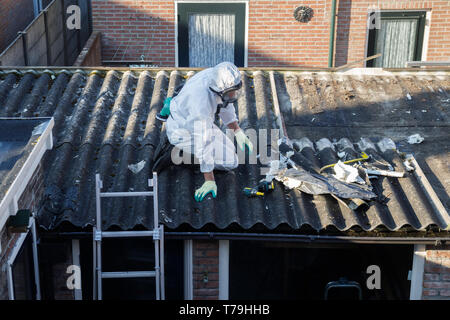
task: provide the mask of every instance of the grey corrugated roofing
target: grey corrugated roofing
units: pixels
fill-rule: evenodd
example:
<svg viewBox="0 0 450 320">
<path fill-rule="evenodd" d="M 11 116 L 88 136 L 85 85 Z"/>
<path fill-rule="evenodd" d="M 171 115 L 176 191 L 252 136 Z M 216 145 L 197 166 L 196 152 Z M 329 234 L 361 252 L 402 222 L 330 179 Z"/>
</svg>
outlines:
<svg viewBox="0 0 450 320">
<path fill-rule="evenodd" d="M 61 69 L 14 72 L 5 68 L 0 75 L 0 116 L 54 116 L 54 149 L 47 154 L 44 165 L 46 197 L 39 215 L 39 222 L 45 229 L 55 229 L 66 221 L 77 227 L 85 227 L 94 224 L 95 208 L 94 173 L 101 173 L 105 191 L 145 190 L 154 151 L 159 141 L 160 123 L 154 119 L 168 93 L 188 77 L 187 71 L 142 70 L 126 71 L 108 70 L 94 71 L 89 69 L 66 72 Z M 450 81 L 447 72 L 434 72 L 409 73 L 393 72 L 388 75 L 341 74 L 326 72 L 274 71 L 277 95 L 289 138 L 296 140 L 306 137 L 313 142 L 325 137 L 331 141 L 346 138 L 356 144 L 362 137 L 370 138 L 375 142 L 384 137 L 392 138 L 405 151 L 414 152 L 445 207 L 448 211 L 449 170 L 448 164 L 449 140 L 448 119 Z M 306 229 L 347 231 L 352 229 L 371 231 L 378 229 L 399 230 L 408 229 L 419 230 L 448 227 L 435 214 L 415 181 L 410 177 L 397 181 L 382 180 L 390 200 L 386 205 L 376 204 L 365 212 L 356 213 L 344 207 L 328 196 L 311 196 L 295 190 L 287 190 L 280 184 L 264 198 L 247 198 L 242 193 L 242 187 L 256 185 L 261 177 L 258 165 L 240 165 L 237 169 L 227 173 L 216 173 L 219 197 L 198 203 L 193 198 L 194 190 L 202 184 L 203 178 L 199 172 L 183 166 L 176 166 L 162 172 L 159 177 L 159 197 L 160 219 L 170 230 L 186 226 L 192 229 L 218 228 L 222 229 L 235 227 L 247 230 L 260 226 L 269 231 L 278 228 L 294 231 Z M 242 128 L 277 128 L 270 82 L 266 72 L 247 70 L 242 72 L 244 96 L 239 100 L 237 109 Z M 131 229 L 137 226 L 151 228 L 152 201 L 139 199 L 103 199 L 104 228 L 116 226 L 122 229 Z M 418 132 L 425 136 L 425 143 L 411 146 L 404 143 L 405 136 Z M 146 160 L 144 168 L 137 175 L 131 172 L 127 165 Z M 326 161 L 313 154 L 314 161 Z"/>
</svg>

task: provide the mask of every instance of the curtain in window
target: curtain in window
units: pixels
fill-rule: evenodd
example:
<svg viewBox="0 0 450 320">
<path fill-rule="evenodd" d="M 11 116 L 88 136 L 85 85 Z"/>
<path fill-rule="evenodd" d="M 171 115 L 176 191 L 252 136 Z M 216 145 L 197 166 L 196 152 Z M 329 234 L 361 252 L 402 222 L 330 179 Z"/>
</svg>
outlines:
<svg viewBox="0 0 450 320">
<path fill-rule="evenodd" d="M 414 53 L 416 46 L 418 19 L 386 20 L 382 19 L 376 46 L 376 53 L 383 53 L 380 58 L 376 59 L 375 66 L 378 67 L 405 67 L 406 61 L 414 61 Z"/>
<path fill-rule="evenodd" d="M 235 30 L 235 15 L 219 14 L 193 14 L 189 16 L 189 67 L 210 67 L 224 61 L 234 62 Z"/>
</svg>

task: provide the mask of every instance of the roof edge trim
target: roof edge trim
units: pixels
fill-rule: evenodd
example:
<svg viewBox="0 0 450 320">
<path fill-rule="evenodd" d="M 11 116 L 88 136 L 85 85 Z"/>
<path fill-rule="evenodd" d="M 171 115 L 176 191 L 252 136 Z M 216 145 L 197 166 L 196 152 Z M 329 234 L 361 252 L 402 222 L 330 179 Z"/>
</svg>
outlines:
<svg viewBox="0 0 450 320">
<path fill-rule="evenodd" d="M 42 117 L 36 118 L 0 118 L 1 119 L 21 119 L 19 120 L 28 119 L 47 119 L 48 123 L 45 129 L 40 136 L 39 139 L 31 152 L 0 203 L 0 229 L 2 229 L 9 217 L 16 214 L 18 210 L 18 203 L 19 199 L 29 182 L 34 172 L 41 160 L 46 150 L 52 149 L 53 145 L 52 129 L 54 125 L 54 121 L 53 117 Z"/>
</svg>

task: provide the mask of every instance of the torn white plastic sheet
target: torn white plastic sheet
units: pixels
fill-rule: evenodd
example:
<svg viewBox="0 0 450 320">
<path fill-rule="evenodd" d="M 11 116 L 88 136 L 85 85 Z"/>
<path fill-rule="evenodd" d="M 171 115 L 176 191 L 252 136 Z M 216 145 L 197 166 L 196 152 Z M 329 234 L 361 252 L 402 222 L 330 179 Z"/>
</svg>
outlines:
<svg viewBox="0 0 450 320">
<path fill-rule="evenodd" d="M 360 199 L 369 200 L 377 197 L 376 194 L 369 190 L 367 186 L 358 186 L 354 184 L 348 184 L 337 179 L 332 176 L 325 177 L 319 174 L 311 173 L 301 168 L 297 169 L 292 168 L 290 169 L 283 169 L 278 171 L 274 178 L 278 181 L 282 182 L 289 189 L 295 188 L 303 192 L 314 195 L 327 194 L 333 194 L 341 198 L 348 199 L 358 198 Z"/>
<path fill-rule="evenodd" d="M 411 144 L 419 144 L 424 141 L 424 138 L 419 134 L 414 134 L 410 136 L 409 136 L 407 140 L 408 143 Z"/>
<path fill-rule="evenodd" d="M 413 166 L 410 164 L 409 160 L 405 160 L 403 163 L 406 169 L 406 170 L 410 172 L 415 170 Z"/>
<path fill-rule="evenodd" d="M 338 161 L 334 166 L 333 168 L 335 173 L 334 177 L 337 179 L 347 183 L 352 183 L 365 184 L 365 181 L 359 176 L 358 169 L 351 166 L 343 163 L 342 161 Z"/>
<path fill-rule="evenodd" d="M 384 153 L 389 150 L 393 150 L 394 151 L 396 150 L 396 146 L 393 140 L 389 138 L 383 138 L 382 140 L 377 143 L 377 144 L 380 149 L 382 153 Z"/>
<path fill-rule="evenodd" d="M 128 165 L 128 169 L 134 173 L 135 174 L 139 173 L 144 167 L 146 162 L 147 161 L 143 160 L 135 164 L 132 164 Z"/>
<path fill-rule="evenodd" d="M 373 175 L 386 176 L 390 177 L 403 178 L 405 174 L 404 172 L 394 171 L 381 170 L 373 169 L 366 169 L 366 173 L 369 175 Z"/>
</svg>

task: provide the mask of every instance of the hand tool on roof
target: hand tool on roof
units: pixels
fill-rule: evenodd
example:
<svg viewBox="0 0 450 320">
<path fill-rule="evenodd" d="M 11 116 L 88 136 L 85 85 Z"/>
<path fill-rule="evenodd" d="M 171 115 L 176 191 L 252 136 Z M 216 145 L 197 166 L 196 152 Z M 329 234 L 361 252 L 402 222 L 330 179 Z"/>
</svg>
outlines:
<svg viewBox="0 0 450 320">
<path fill-rule="evenodd" d="M 243 190 L 244 194 L 248 196 L 248 197 L 257 196 L 264 196 L 266 192 L 270 191 L 274 189 L 274 185 L 273 181 L 268 182 L 264 180 L 263 180 L 259 182 L 258 186 L 253 188 L 247 187 L 246 186 Z"/>
<path fill-rule="evenodd" d="M 273 180 L 269 182 L 268 182 L 265 180 L 261 180 L 257 187 L 259 192 L 267 192 L 273 190 L 275 188 Z"/>
<path fill-rule="evenodd" d="M 361 158 L 354 159 L 342 162 L 345 164 L 347 164 L 355 162 L 368 160 L 371 157 L 364 152 L 361 153 Z M 319 173 L 320 173 L 324 170 L 335 166 L 336 164 L 335 162 L 334 164 L 330 164 L 325 166 L 321 168 L 320 167 Z"/>
<path fill-rule="evenodd" d="M 256 188 L 245 187 L 243 190 L 244 194 L 249 197 L 256 196 L 264 196 L 264 194 L 263 192 L 259 192 Z"/>
</svg>

